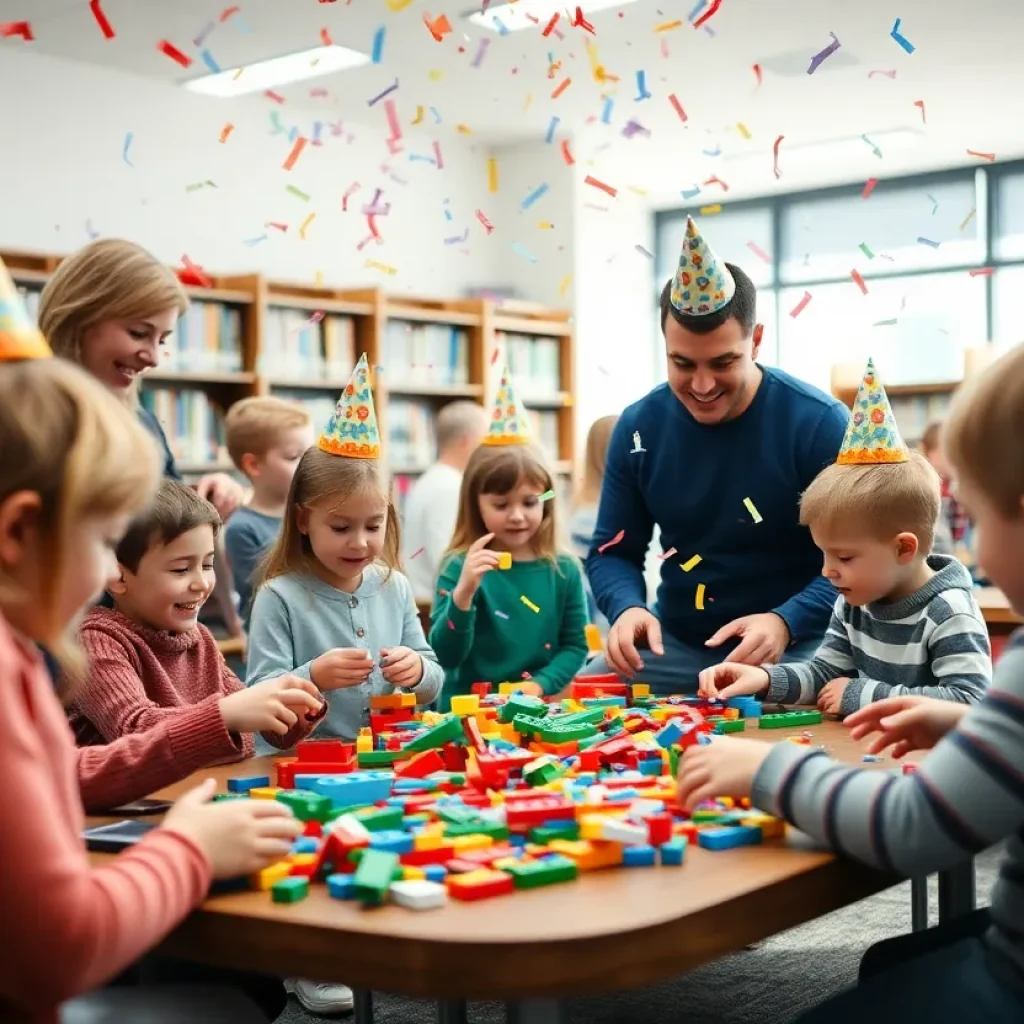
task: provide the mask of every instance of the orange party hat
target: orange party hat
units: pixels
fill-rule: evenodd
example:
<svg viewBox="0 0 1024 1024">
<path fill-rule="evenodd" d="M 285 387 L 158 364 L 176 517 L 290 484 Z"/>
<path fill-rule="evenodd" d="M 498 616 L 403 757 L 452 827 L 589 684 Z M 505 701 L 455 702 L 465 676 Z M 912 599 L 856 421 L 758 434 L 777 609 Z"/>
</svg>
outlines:
<svg viewBox="0 0 1024 1024">
<path fill-rule="evenodd" d="M 53 355 L 42 333 L 33 324 L 27 312 L 22 297 L 18 292 L 4 263 L 0 259 L 0 361 L 8 361 L 47 358 Z"/>
</svg>

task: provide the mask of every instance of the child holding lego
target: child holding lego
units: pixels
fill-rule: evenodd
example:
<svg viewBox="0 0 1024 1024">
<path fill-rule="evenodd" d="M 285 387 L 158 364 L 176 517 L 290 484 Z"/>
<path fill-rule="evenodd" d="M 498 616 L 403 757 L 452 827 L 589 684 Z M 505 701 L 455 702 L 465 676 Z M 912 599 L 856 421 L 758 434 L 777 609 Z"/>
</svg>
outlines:
<svg viewBox="0 0 1024 1024">
<path fill-rule="evenodd" d="M 160 469 L 151 440 L 130 411 L 79 368 L 50 355 L 40 335 L 32 328 L 0 263 L 0 544 L 0 716 L 5 724 L 0 756 L 5 808 L 17 809 L 17 826 L 5 830 L 0 899 L 6 922 L 17 922 L 17 939 L 6 943 L 0 973 L 0 1018 L 50 1024 L 64 1001 L 97 988 L 156 945 L 205 898 L 212 878 L 229 878 L 254 872 L 284 857 L 302 828 L 287 808 L 272 801 L 209 803 L 215 785 L 208 781 L 179 799 L 160 827 L 101 869 L 90 866 L 81 836 L 85 821 L 78 789 L 75 751 L 55 686 L 38 652 L 41 644 L 61 657 L 64 682 L 81 672 L 82 654 L 69 639 L 75 622 L 115 570 L 112 551 L 129 517 L 150 500 Z M 275 1013 L 285 1005 L 282 991 Z"/>
<path fill-rule="evenodd" d="M 847 720 L 854 738 L 879 733 L 868 749 L 877 753 L 892 747 L 894 755 L 934 748 L 910 776 L 843 768 L 819 749 L 725 737 L 687 751 L 680 767 L 680 801 L 686 808 L 716 794 L 751 795 L 755 804 L 844 853 L 904 875 L 925 875 L 954 865 L 1004 839 L 1009 840 L 988 910 L 969 922 L 977 934 L 965 937 L 961 923 L 926 934 L 930 951 L 916 958 L 910 949 L 922 936 L 907 936 L 885 943 L 884 972 L 871 976 L 862 964 L 862 984 L 801 1018 L 801 1024 L 844 1024 L 866 1020 L 886 1024 L 913 1020 L 984 1020 L 988 1024 L 1008 1024 L 1024 1019 L 1024 848 L 1020 839 L 1024 809 L 1024 630 L 1013 634 L 979 705 L 971 707 L 923 698 L 896 697 L 862 708 Z M 943 441 L 959 496 L 977 528 L 979 562 L 1017 611 L 1024 611 L 1024 469 L 1019 446 L 1006 441 L 1024 436 L 1024 346 L 1016 347 L 955 398 Z M 981 938 L 985 915 L 992 925 Z"/>
<path fill-rule="evenodd" d="M 948 555 L 928 555 L 939 510 L 939 477 L 925 458 L 902 443 L 885 394 L 870 360 L 837 462 L 823 471 L 801 497 L 800 517 L 824 555 L 823 575 L 840 591 L 823 642 L 811 661 L 757 667 L 727 662 L 700 672 L 698 693 L 704 697 L 724 699 L 747 693 L 784 704 L 816 704 L 823 712 L 845 716 L 869 703 L 891 696 L 914 694 L 970 704 L 979 701 L 992 676 L 988 631 L 972 591 L 971 577 L 960 562 Z"/>
<path fill-rule="evenodd" d="M 309 414 L 301 407 L 274 397 L 254 397 L 241 400 L 230 407 L 225 418 L 225 436 L 227 448 L 234 465 L 250 482 L 252 493 L 248 501 L 234 513 L 225 526 L 223 539 L 244 626 L 248 629 L 252 601 L 253 581 L 259 565 L 275 542 L 280 531 L 290 485 L 300 458 L 315 441 Z"/>
<path fill-rule="evenodd" d="M 557 501 L 553 497 L 553 481 L 543 456 L 529 441 L 523 418 L 506 370 L 501 381 L 490 431 L 468 462 L 461 487 L 459 513 L 451 545 L 442 566 L 432 614 L 430 641 L 446 674 L 441 707 L 446 710 L 453 695 L 468 694 L 475 681 L 515 682 L 522 692 L 536 696 L 553 696 L 565 688 L 583 664 L 587 653 L 585 634 L 587 611 L 579 560 L 558 547 Z"/>
</svg>

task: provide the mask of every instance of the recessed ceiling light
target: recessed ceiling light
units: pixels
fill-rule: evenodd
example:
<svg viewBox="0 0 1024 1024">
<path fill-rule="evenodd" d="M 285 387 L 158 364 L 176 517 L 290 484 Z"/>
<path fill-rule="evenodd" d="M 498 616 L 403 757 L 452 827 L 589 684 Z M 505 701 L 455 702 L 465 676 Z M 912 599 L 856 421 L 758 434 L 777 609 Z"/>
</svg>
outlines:
<svg viewBox="0 0 1024 1024">
<path fill-rule="evenodd" d="M 567 20 L 576 6 L 581 7 L 584 14 L 589 14 L 597 11 L 625 6 L 637 0 L 588 0 L 570 5 L 569 0 L 514 0 L 514 2 L 488 6 L 485 11 L 477 11 L 467 16 L 467 20 L 478 26 L 503 34 L 539 26 L 543 28 L 555 13 L 561 13 Z"/>
<path fill-rule="evenodd" d="M 220 97 L 233 97 L 322 76 L 368 63 L 370 59 L 368 55 L 340 46 L 332 45 L 302 51 L 268 59 L 188 81 L 183 84 L 192 91 Z"/>
</svg>

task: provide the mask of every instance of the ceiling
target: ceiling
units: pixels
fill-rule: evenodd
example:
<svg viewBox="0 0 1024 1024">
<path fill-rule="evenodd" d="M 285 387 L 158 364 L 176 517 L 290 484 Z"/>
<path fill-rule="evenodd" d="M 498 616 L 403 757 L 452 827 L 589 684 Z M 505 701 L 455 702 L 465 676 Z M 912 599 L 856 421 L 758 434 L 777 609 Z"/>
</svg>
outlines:
<svg viewBox="0 0 1024 1024">
<path fill-rule="evenodd" d="M 0 22 L 30 19 L 36 40 L 0 39 L 0 61 L 6 47 L 32 46 L 42 53 L 174 83 L 203 70 L 201 62 L 186 71 L 155 48 L 162 38 L 195 57 L 194 38 L 212 21 L 217 23 L 205 44 L 223 69 L 317 45 L 323 27 L 337 43 L 369 52 L 376 29 L 386 28 L 382 62 L 279 90 L 294 109 L 364 122 L 383 119 L 383 111 L 365 102 L 398 79 L 395 98 L 406 121 L 421 107 L 435 109 L 449 131 L 461 124 L 488 145 L 544 138 L 553 117 L 559 117 L 558 135 L 581 131 L 593 159 L 646 180 L 654 193 L 676 194 L 691 182 L 728 167 L 745 188 L 765 190 L 800 185 L 803 147 L 809 143 L 912 128 L 922 135 L 912 154 L 886 154 L 885 172 L 970 161 L 967 148 L 1009 157 L 1024 154 L 1020 112 L 1024 73 L 1018 50 L 1024 24 L 1024 6 L 1010 0 L 977 0 L 968 7 L 950 0 L 845 0 L 724 0 L 704 31 L 686 23 L 695 0 L 645 0 L 588 15 L 596 35 L 559 23 L 563 38 L 541 36 L 541 27 L 501 36 L 468 23 L 460 0 L 415 0 L 396 13 L 380 0 L 242 0 L 239 13 L 220 23 L 226 0 L 103 0 L 101 5 L 117 35 L 105 41 L 83 0 L 0 0 Z M 865 145 L 864 153 L 816 161 L 815 179 L 851 173 L 851 162 L 870 172 L 877 155 Z M 423 17 L 447 14 L 454 30 L 438 44 L 427 31 Z M 811 56 L 829 44 L 832 32 L 843 46 L 812 75 L 805 73 Z M 620 81 L 595 82 L 585 43 L 596 44 L 599 63 Z M 908 55 L 889 35 L 897 16 L 916 51 Z M 780 177 L 773 175 L 772 143 L 781 134 Z M 644 71 L 650 98 L 637 101 L 637 71 Z M 689 118 L 683 124 L 668 98 L 675 94 Z M 625 139 L 621 130 L 632 118 L 643 129 Z M 608 97 L 613 100 L 610 125 L 600 120 Z M 572 83 L 555 99 L 550 95 L 566 76 Z M 484 39 L 490 40 L 478 67 L 472 66 Z M 656 26 L 682 20 L 682 26 L 657 33 Z M 309 95 L 312 89 L 328 89 L 328 97 Z M 760 86 L 753 65 L 764 69 Z"/>
</svg>

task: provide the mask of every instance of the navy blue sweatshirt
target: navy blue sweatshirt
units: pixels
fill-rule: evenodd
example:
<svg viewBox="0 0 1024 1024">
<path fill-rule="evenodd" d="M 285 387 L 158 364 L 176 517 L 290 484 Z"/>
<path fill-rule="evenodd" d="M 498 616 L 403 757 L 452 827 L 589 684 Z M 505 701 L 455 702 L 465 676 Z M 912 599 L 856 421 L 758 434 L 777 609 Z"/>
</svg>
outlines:
<svg viewBox="0 0 1024 1024">
<path fill-rule="evenodd" d="M 599 608 L 612 622 L 628 608 L 647 606 L 643 566 L 655 522 L 660 527 L 662 548 L 678 552 L 663 561 L 656 611 L 664 627 L 682 643 L 702 646 L 720 627 L 743 615 L 773 611 L 784 617 L 794 641 L 824 636 L 835 600 L 834 586 L 821 575 L 823 560 L 807 529 L 799 524 L 799 497 L 818 473 L 837 458 L 850 411 L 837 400 L 773 367 L 763 367 L 763 378 L 750 407 L 736 419 L 718 425 L 699 425 L 664 383 L 622 413 L 610 443 L 596 529 L 586 568 Z M 623 530 L 624 538 L 601 554 L 597 549 Z M 644 453 L 632 453 L 634 433 L 639 433 Z M 680 567 L 697 554 L 701 560 L 687 572 Z M 698 608 L 698 585 L 704 584 L 703 610 Z M 761 521 L 743 503 L 747 497 Z"/>
</svg>

